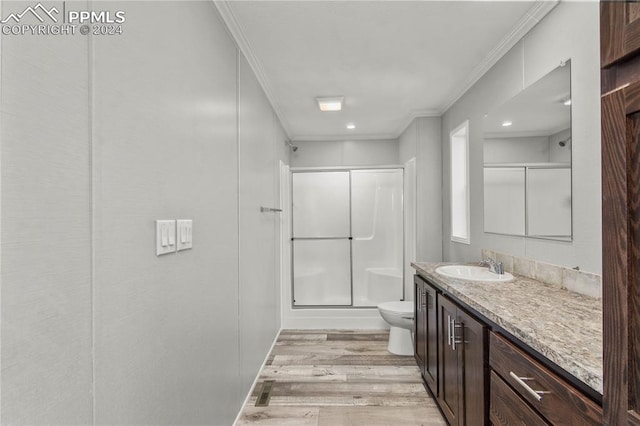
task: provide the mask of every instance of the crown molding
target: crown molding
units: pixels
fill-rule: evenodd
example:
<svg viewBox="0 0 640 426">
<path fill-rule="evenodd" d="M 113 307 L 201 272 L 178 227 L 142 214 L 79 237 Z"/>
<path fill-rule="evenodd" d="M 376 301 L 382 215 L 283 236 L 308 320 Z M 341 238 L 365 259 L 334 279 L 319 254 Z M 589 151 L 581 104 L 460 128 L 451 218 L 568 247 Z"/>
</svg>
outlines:
<svg viewBox="0 0 640 426">
<path fill-rule="evenodd" d="M 214 4 L 227 27 L 238 48 L 245 57 L 269 101 L 285 132 L 288 139 L 292 139 L 290 136 L 290 127 L 289 123 L 281 109 L 276 95 L 268 81 L 267 77 L 259 60 L 255 54 L 252 46 L 248 39 L 245 35 L 245 31 L 237 18 L 232 6 L 233 1 L 227 0 L 212 0 Z"/>
<path fill-rule="evenodd" d="M 437 110 L 414 110 L 412 111 L 411 111 L 409 117 L 410 115 L 411 119 L 429 117 L 437 117 L 441 116 L 441 112 Z"/>
<path fill-rule="evenodd" d="M 437 110 L 412 110 L 406 118 L 398 128 L 395 138 L 399 138 L 415 119 L 420 118 L 424 118 L 441 117 L 442 113 Z"/>
<path fill-rule="evenodd" d="M 560 0 L 543 0 L 535 3 L 511 30 L 474 69 L 467 78 L 465 82 L 461 87 L 449 100 L 440 111 L 442 115 L 450 108 L 487 72 L 519 41 L 553 9 L 558 5 Z"/>
</svg>

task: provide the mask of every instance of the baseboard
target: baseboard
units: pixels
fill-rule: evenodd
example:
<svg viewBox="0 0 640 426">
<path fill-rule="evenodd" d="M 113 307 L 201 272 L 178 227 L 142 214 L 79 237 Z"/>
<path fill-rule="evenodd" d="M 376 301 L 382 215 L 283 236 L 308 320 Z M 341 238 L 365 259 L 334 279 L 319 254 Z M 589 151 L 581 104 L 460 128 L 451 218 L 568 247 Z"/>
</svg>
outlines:
<svg viewBox="0 0 640 426">
<path fill-rule="evenodd" d="M 280 334 L 283 329 L 284 328 L 280 328 L 273 341 L 267 353 L 263 362 L 260 367 L 244 401 L 243 402 L 237 415 L 233 423 L 234 426 L 236 425 L 245 406 L 249 400 L 261 374 L 261 373 L 265 366 L 270 354 L 271 354 L 276 344 Z"/>
</svg>

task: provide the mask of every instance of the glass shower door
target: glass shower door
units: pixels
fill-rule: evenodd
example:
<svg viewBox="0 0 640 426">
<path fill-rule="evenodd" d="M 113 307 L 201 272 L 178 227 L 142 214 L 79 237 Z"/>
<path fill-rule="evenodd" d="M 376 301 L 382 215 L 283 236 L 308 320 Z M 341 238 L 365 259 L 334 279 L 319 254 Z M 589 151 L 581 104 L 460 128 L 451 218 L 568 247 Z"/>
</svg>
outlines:
<svg viewBox="0 0 640 426">
<path fill-rule="evenodd" d="M 350 203 L 350 174 L 345 171 L 334 172 L 298 172 L 292 174 L 293 226 L 293 306 L 348 306 L 352 305 L 351 282 L 351 226 L 349 221 Z"/>
<path fill-rule="evenodd" d="M 404 244 L 403 197 L 403 169 L 379 169 L 375 170 L 351 170 L 351 206 L 353 270 L 353 306 L 375 306 L 383 302 L 404 300 L 403 283 L 404 271 L 403 264 Z"/>
</svg>

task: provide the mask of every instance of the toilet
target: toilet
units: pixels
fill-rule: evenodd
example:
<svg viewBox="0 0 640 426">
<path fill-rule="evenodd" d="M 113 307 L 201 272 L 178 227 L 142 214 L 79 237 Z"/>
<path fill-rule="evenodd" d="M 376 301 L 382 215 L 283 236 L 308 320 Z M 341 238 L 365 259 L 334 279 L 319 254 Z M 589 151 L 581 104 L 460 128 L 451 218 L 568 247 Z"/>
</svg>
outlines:
<svg viewBox="0 0 640 426">
<path fill-rule="evenodd" d="M 409 356 L 414 354 L 412 335 L 414 327 L 414 305 L 412 301 L 393 301 L 381 303 L 377 307 L 381 316 L 390 326 L 390 330 L 388 346 L 388 351 L 394 354 Z"/>
</svg>

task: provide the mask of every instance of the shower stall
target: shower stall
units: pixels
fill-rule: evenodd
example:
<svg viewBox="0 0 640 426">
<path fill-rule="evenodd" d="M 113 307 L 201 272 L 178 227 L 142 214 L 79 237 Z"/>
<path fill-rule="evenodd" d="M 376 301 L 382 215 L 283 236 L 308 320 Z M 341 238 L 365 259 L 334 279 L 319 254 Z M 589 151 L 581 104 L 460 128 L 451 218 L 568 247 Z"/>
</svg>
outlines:
<svg viewBox="0 0 640 426">
<path fill-rule="evenodd" d="M 367 169 L 298 170 L 292 172 L 292 307 L 297 308 L 342 307 L 373 307 L 382 302 L 404 299 L 404 266 L 403 168 L 399 168 Z"/>
</svg>

